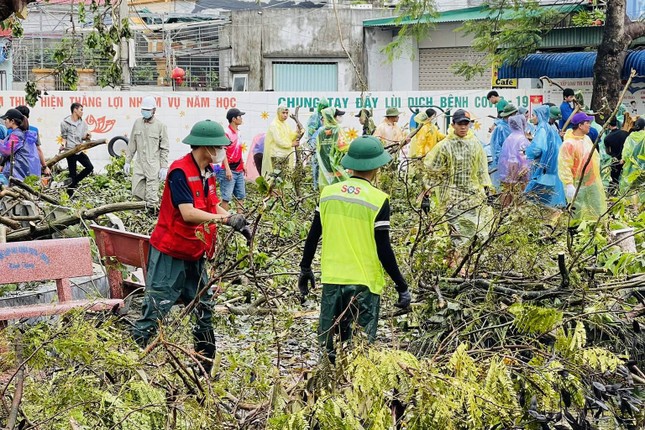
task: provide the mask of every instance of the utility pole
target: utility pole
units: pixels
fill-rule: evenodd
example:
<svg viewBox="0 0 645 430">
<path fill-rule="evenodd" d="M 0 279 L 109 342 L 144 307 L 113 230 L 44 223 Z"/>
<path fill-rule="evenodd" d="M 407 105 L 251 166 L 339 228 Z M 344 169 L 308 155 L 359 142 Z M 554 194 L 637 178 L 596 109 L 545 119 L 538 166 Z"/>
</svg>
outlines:
<svg viewBox="0 0 645 430">
<path fill-rule="evenodd" d="M 128 41 L 125 37 L 121 37 L 120 44 L 120 51 L 119 60 L 121 65 L 122 75 L 122 81 L 120 89 L 123 91 L 129 91 L 131 84 L 131 76 L 129 64 L 129 46 Z M 129 13 L 128 0 L 121 0 L 120 2 L 118 15 L 119 19 L 119 27 L 120 29 L 124 21 L 129 23 Z"/>
</svg>

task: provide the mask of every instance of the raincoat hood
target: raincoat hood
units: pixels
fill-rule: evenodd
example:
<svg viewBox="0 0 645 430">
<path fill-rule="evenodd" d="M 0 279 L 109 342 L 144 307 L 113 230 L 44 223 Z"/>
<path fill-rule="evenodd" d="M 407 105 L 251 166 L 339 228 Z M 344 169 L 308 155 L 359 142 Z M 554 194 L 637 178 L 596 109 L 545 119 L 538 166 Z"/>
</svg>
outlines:
<svg viewBox="0 0 645 430">
<path fill-rule="evenodd" d="M 339 125 L 335 118 L 336 109 L 332 107 L 326 107 L 328 108 L 324 108 L 321 112 L 324 127 L 335 127 Z"/>
<path fill-rule="evenodd" d="M 509 118 L 508 123 L 512 133 L 516 133 L 519 132 L 524 133 L 527 127 L 527 121 L 524 115 L 520 114 Z"/>
<path fill-rule="evenodd" d="M 539 106 L 534 109 L 533 112 L 536 116 L 538 120 L 538 122 L 537 126 L 539 127 L 544 124 L 546 126 L 548 126 L 548 123 L 550 114 L 550 110 L 549 106 Z"/>
<path fill-rule="evenodd" d="M 320 113 L 323 109 L 327 108 L 330 106 L 329 101 L 326 97 L 321 97 L 319 100 L 317 107 L 317 111 Z"/>
</svg>

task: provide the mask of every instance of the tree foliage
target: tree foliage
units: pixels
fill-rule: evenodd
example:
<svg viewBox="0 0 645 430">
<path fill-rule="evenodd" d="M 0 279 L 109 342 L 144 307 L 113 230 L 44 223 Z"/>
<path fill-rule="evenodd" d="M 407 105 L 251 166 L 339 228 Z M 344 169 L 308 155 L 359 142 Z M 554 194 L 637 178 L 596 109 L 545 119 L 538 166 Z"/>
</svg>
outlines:
<svg viewBox="0 0 645 430">
<path fill-rule="evenodd" d="M 636 264 L 618 266 L 613 256 L 619 251 L 606 234 L 609 228 L 635 227 L 637 250 L 631 261 L 645 261 L 644 214 L 633 209 L 627 195 L 614 199 L 609 221 L 581 225 L 570 249 L 566 245 L 566 217 L 555 223 L 544 217 L 544 210 L 515 196 L 517 204 L 508 208 L 496 207 L 495 227 L 486 241 L 475 240 L 463 248 L 461 269 L 448 265 L 452 244 L 441 202 L 433 201 L 428 217 L 419 209 L 416 198 L 422 188 L 420 164 L 412 163 L 407 174 L 398 171 L 394 162 L 378 178 L 379 187 L 391 194 L 393 246 L 405 277 L 412 287 L 416 302 L 407 313 L 393 312 L 393 289 L 386 289 L 377 345 L 369 346 L 359 333 L 352 346 L 340 347 L 336 367 L 319 358 L 315 334 L 315 303 L 300 307 L 295 282 L 303 242 L 316 207 L 310 176 L 300 168 L 294 172 L 285 169 L 250 188 L 246 205 L 256 237 L 250 248 L 243 238 L 222 227 L 218 233 L 218 251 L 208 273 L 223 291 L 216 299 L 219 310 L 214 320 L 218 349 L 214 366 L 217 379 L 198 378 L 189 320 L 175 311 L 164 321 L 158 345 L 149 354 L 139 350 L 130 338 L 128 320 L 138 317 L 137 306 L 125 319 L 102 315 L 92 317 L 78 310 L 54 321 L 12 326 L 0 333 L 0 394 L 9 406 L 16 388 L 16 368 L 25 366 L 24 391 L 19 414 L 29 428 L 129 428 L 422 429 L 435 428 L 458 429 L 638 429 L 645 425 L 641 390 L 645 380 L 639 368 L 645 356 L 642 297 L 645 281 Z M 95 175 L 79 188 L 75 202 L 63 200 L 61 206 L 90 206 L 127 199 L 129 187 L 121 172 L 122 158 L 109 165 L 107 175 Z M 149 234 L 154 218 L 133 212 L 123 218 L 129 230 Z M 563 287 L 557 253 L 566 252 L 570 283 Z M 67 234 L 87 234 L 81 224 Z M 0 404 L 0 421 L 8 412 Z M 319 290 L 312 291 L 316 302 Z"/>
</svg>

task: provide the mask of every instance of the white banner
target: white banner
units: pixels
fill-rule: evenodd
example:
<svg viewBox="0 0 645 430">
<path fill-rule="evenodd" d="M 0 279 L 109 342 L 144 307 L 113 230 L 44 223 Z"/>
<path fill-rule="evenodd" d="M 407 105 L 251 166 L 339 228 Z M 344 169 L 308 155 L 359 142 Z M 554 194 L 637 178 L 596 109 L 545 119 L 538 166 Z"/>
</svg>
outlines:
<svg viewBox="0 0 645 430">
<path fill-rule="evenodd" d="M 30 123 L 39 128 L 44 152 L 47 158 L 57 154 L 60 140 L 60 123 L 70 112 L 70 106 L 74 101 L 84 105 L 84 116 L 94 139 L 104 138 L 108 140 L 115 136 L 129 136 L 134 120 L 140 116 L 140 104 L 143 97 L 151 95 L 157 99 L 157 117 L 167 125 L 170 139 L 170 162 L 188 152 L 189 148 L 181 140 L 189 134 L 192 125 L 201 120 L 212 119 L 227 127 L 226 114 L 228 109 L 236 107 L 246 113 L 243 124 L 240 128 L 242 142 L 248 147 L 255 135 L 265 132 L 273 119 L 278 105 L 284 102 L 290 109 L 300 106 L 300 120 L 305 127 L 320 97 L 328 97 L 334 107 L 347 112 L 342 123 L 350 140 L 360 135 L 363 129 L 355 116 L 362 107 L 373 109 L 375 124 L 381 122 L 388 107 L 397 107 L 403 112 L 400 119 L 400 126 L 407 126 L 414 115 L 411 110 L 433 107 L 439 111 L 444 110 L 467 109 L 477 120 L 473 127 L 481 140 L 486 143 L 490 138 L 488 130 L 497 111 L 486 100 L 488 90 L 448 92 L 381 92 L 365 93 L 362 97 L 360 92 L 339 92 L 319 94 L 304 93 L 250 92 L 162 92 L 154 93 L 107 91 L 51 92 L 41 98 L 30 114 Z M 500 94 L 507 100 L 515 105 L 529 108 L 545 101 L 540 90 L 499 90 Z M 0 107 L 2 111 L 25 103 L 24 93 L 17 91 L 0 93 Z M 111 161 L 105 145 L 91 149 L 88 153 L 98 171 Z M 438 124 L 445 130 L 445 123 L 441 117 Z"/>
</svg>

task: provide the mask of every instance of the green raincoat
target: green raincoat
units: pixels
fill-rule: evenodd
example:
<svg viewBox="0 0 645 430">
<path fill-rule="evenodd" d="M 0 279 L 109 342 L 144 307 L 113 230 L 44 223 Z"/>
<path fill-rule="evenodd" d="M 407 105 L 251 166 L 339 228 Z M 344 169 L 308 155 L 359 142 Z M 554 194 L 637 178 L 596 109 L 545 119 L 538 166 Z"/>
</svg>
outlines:
<svg viewBox="0 0 645 430">
<path fill-rule="evenodd" d="M 624 162 L 619 184 L 621 193 L 627 191 L 629 188 L 638 186 L 642 188 L 644 180 L 643 172 L 645 168 L 645 130 L 633 132 L 628 136 L 624 144 L 621 158 Z M 638 197 L 641 202 L 644 201 L 645 193 L 641 192 Z"/>
<path fill-rule="evenodd" d="M 334 117 L 336 108 L 330 107 L 322 110 L 323 126 L 317 136 L 316 153 L 319 169 L 319 176 L 318 185 L 321 190 L 328 185 L 346 180 L 349 176 L 347 172 L 340 164 L 342 158 L 349 148 L 346 138 L 342 129 Z"/>
</svg>

